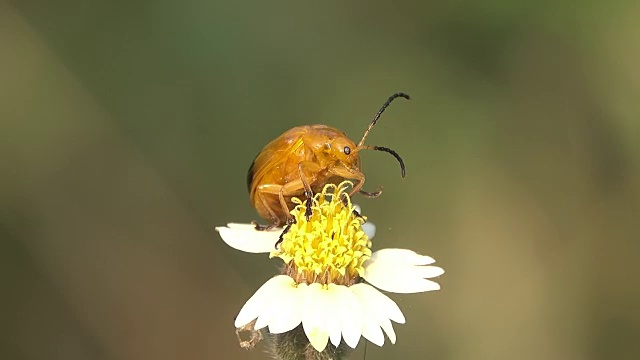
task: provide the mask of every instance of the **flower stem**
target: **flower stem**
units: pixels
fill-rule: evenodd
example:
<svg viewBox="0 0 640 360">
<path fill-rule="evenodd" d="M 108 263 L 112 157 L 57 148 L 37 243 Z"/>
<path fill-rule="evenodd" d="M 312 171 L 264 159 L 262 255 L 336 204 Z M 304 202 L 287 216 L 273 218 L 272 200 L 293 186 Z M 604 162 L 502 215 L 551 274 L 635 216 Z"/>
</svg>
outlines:
<svg viewBox="0 0 640 360">
<path fill-rule="evenodd" d="M 342 342 L 337 347 L 329 343 L 323 352 L 319 352 L 314 349 L 309 342 L 301 326 L 298 327 L 286 333 L 280 334 L 271 334 L 270 348 L 269 352 L 274 360 L 341 360 L 346 359 L 351 349 Z"/>
</svg>

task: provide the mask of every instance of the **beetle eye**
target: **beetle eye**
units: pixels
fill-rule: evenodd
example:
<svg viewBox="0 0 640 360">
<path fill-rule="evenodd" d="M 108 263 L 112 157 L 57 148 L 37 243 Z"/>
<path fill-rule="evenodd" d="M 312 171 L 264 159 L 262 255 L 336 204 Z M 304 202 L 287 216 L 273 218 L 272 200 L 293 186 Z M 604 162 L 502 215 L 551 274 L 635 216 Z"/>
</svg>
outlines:
<svg viewBox="0 0 640 360">
<path fill-rule="evenodd" d="M 351 151 L 350 147 L 349 146 L 345 146 L 343 150 L 346 155 L 349 155 Z"/>
</svg>

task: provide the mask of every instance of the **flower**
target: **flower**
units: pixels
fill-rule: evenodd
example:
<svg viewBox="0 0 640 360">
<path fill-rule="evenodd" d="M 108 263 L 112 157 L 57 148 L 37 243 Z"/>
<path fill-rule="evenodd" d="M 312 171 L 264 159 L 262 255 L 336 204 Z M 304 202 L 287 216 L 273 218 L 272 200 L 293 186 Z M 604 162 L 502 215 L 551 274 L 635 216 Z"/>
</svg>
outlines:
<svg viewBox="0 0 640 360">
<path fill-rule="evenodd" d="M 230 224 L 216 229 L 227 244 L 239 250 L 254 253 L 270 253 L 270 257 L 278 257 L 285 262 L 283 274 L 273 277 L 260 287 L 241 309 L 235 321 L 235 327 L 239 328 L 255 320 L 254 328 L 258 330 L 267 327 L 271 334 L 287 333 L 301 325 L 310 343 L 318 352 L 324 351 L 330 341 L 336 348 L 342 341 L 354 349 L 362 336 L 380 347 L 384 344 L 383 330 L 393 344 L 397 339 L 391 322 L 404 323 L 406 318 L 395 302 L 378 290 L 400 293 L 415 293 L 441 289 L 438 283 L 427 279 L 443 275 L 444 269 L 432 265 L 435 260 L 406 249 L 387 249 L 371 252 L 371 242 L 376 227 L 359 214 L 359 209 L 351 203 L 346 188 L 352 183 L 344 182 L 338 186 L 330 184 L 312 198 L 312 216 L 307 220 L 305 216 L 305 203 L 295 199 L 297 206 L 290 212 L 295 221 L 284 229 L 258 231 L 250 224 Z M 282 242 L 275 248 L 280 237 Z"/>
</svg>

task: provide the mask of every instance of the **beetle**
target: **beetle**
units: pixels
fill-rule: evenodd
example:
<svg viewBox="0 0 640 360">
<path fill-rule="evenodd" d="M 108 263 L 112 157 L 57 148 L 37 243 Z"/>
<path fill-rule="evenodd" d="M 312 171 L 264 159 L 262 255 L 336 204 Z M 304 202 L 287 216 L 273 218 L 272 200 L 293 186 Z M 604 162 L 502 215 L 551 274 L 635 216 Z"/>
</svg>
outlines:
<svg viewBox="0 0 640 360">
<path fill-rule="evenodd" d="M 349 193 L 350 197 L 357 192 L 367 197 L 377 197 L 382 193 L 381 189 L 371 192 L 362 191 L 366 176 L 362 173 L 359 152 L 363 150 L 375 150 L 392 154 L 400 164 L 402 179 L 406 174 L 404 162 L 398 153 L 388 147 L 364 145 L 365 139 L 387 107 L 397 98 L 411 99 L 409 95 L 399 92 L 389 97 L 374 117 L 357 145 L 342 131 L 326 125 L 308 125 L 295 127 L 285 132 L 265 146 L 258 154 L 249 168 L 247 176 L 247 185 L 251 203 L 263 219 L 270 221 L 269 225 L 260 225 L 254 221 L 256 230 L 266 230 L 292 223 L 293 219 L 289 212 L 294 206 L 290 198 L 296 197 L 303 201 L 310 198 L 327 184 L 338 184 L 346 179 L 354 180 L 354 185 Z M 308 220 L 312 214 L 311 206 L 312 202 L 308 200 L 305 213 Z"/>
</svg>

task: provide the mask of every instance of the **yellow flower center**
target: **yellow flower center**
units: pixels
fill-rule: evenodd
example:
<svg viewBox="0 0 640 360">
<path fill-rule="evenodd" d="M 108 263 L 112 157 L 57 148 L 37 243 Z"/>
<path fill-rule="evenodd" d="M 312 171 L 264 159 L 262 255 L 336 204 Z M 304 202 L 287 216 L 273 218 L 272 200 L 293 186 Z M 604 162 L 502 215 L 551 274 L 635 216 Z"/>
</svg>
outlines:
<svg viewBox="0 0 640 360">
<path fill-rule="evenodd" d="M 322 191 L 304 202 L 296 198 L 291 199 L 297 204 L 290 214 L 296 219 L 283 236 L 279 249 L 272 252 L 270 256 L 282 258 L 287 265 L 285 273 L 299 282 L 328 284 L 333 283 L 345 285 L 350 285 L 356 282 L 364 273 L 363 263 L 371 257 L 371 242 L 363 230 L 362 225 L 367 218 L 357 216 L 346 189 L 353 186 L 351 182 L 345 181 L 338 185 L 329 184 L 324 187 Z M 308 222 L 305 215 L 306 201 L 312 201 L 312 214 Z"/>
</svg>

